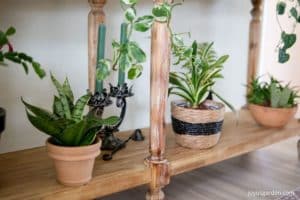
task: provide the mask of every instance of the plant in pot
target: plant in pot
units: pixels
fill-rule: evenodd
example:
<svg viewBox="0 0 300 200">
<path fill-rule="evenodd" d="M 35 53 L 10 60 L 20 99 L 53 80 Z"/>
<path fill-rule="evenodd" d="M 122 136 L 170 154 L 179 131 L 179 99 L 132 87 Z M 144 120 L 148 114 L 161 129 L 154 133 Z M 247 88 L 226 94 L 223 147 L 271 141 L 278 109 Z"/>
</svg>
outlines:
<svg viewBox="0 0 300 200">
<path fill-rule="evenodd" d="M 183 100 L 175 101 L 171 102 L 172 124 L 176 136 L 176 141 L 180 146 L 196 149 L 205 149 L 216 145 L 219 140 L 222 126 L 224 118 L 225 106 L 221 103 L 212 100 L 212 94 L 216 95 L 219 99 L 227 105 L 233 110 L 235 109 L 211 88 L 215 85 L 216 79 L 222 78 L 221 72 L 225 63 L 229 56 L 225 55 L 218 58 L 215 51 L 213 49 L 213 43 L 199 43 L 195 41 L 189 46 L 184 44 L 182 39 L 175 34 L 172 40 L 173 45 L 172 50 L 174 57 L 179 60 L 174 64 L 177 65 L 182 64 L 184 72 L 170 72 L 170 77 L 169 81 L 171 85 L 169 89 L 169 93 L 183 98 Z"/>
<path fill-rule="evenodd" d="M 68 79 L 65 80 L 63 84 L 58 82 L 52 74 L 51 79 L 57 90 L 58 96 L 54 96 L 52 112 L 46 110 L 29 104 L 22 99 L 26 109 L 27 116 L 32 125 L 39 130 L 51 136 L 46 142 L 47 151 L 49 156 L 53 159 L 58 182 L 68 186 L 76 186 L 85 184 L 91 180 L 94 163 L 95 158 L 100 154 L 100 147 L 101 143 L 100 139 L 96 137 L 97 132 L 99 128 L 104 125 L 114 125 L 119 121 L 119 117 L 111 117 L 104 119 L 97 119 L 91 115 L 84 115 L 84 109 L 91 95 L 89 94 L 84 95 L 77 100 L 74 105 L 74 97 Z"/>
<path fill-rule="evenodd" d="M 28 74 L 28 68 L 29 64 L 30 64 L 37 75 L 41 78 L 42 78 L 46 75 L 45 71 L 41 68 L 40 64 L 33 59 L 33 58 L 22 52 L 18 52 L 14 50 L 13 46 L 9 40 L 9 37 L 15 34 L 16 31 L 14 27 L 10 27 L 5 31 L 0 30 L 0 66 L 6 67 L 7 65 L 6 61 L 10 61 L 14 63 L 20 64 L 24 69 L 26 74 Z M 0 107 L 0 137 L 5 128 L 5 118 L 6 116 L 5 109 Z"/>
<path fill-rule="evenodd" d="M 249 103 L 248 107 L 253 117 L 257 123 L 263 126 L 276 128 L 280 128 L 285 126 L 291 119 L 295 114 L 297 110 L 297 105 L 296 101 L 299 97 L 295 88 L 289 86 L 289 84 L 285 85 L 273 77 L 270 77 L 270 82 L 260 82 L 259 78 L 253 79 L 249 86 L 250 90 L 247 96 L 248 102 Z"/>
</svg>

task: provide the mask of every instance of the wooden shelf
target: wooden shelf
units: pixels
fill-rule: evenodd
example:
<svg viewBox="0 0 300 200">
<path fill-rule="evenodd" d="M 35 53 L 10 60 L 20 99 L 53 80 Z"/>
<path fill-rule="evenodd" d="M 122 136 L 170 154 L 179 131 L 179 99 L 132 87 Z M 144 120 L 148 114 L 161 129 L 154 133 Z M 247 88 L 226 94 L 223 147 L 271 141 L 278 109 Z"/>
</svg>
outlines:
<svg viewBox="0 0 300 200">
<path fill-rule="evenodd" d="M 148 142 L 149 129 L 144 129 L 144 134 L 148 137 L 144 142 L 130 142 L 127 148 L 116 154 L 114 160 L 107 162 L 97 159 L 94 172 L 94 178 L 88 185 L 75 188 L 65 187 L 56 183 L 54 171 L 51 161 L 46 154 L 45 147 L 3 154 L 0 155 L 0 199 L 91 199 L 145 184 L 150 182 L 150 171 L 144 163 L 144 158 L 149 155 L 148 151 L 149 141 Z M 246 153 L 300 134 L 300 124 L 295 120 L 283 129 L 269 129 L 257 126 L 247 111 L 240 111 L 239 124 L 237 127 L 234 115 L 231 112 L 226 114 L 225 122 L 222 135 L 219 144 L 212 149 L 204 150 L 193 150 L 182 148 L 175 144 L 174 136 L 169 124 L 167 127 L 167 154 L 166 156 L 170 163 L 171 171 L 171 175 L 175 175 L 198 168 L 202 167 L 236 156 Z M 123 138 L 127 138 L 132 132 L 119 133 Z"/>
</svg>

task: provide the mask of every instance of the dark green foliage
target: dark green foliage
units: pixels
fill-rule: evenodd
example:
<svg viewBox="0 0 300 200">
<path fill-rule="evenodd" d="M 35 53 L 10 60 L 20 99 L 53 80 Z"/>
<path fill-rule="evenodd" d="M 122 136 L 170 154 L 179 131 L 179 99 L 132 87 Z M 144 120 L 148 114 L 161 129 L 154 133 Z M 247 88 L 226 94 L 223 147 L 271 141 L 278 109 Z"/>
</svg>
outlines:
<svg viewBox="0 0 300 200">
<path fill-rule="evenodd" d="M 269 83 L 265 82 L 261 82 L 260 83 L 259 78 L 254 79 L 248 87 L 250 87 L 250 91 L 247 97 L 249 103 L 276 108 L 287 108 L 294 107 L 296 104 L 296 99 L 300 97 L 297 94 L 298 91 L 295 90 L 288 85 L 289 84 L 285 85 L 282 84 L 277 80 L 273 77 L 271 77 Z"/>
<path fill-rule="evenodd" d="M 288 52 L 289 49 L 295 45 L 297 38 L 295 32 L 297 24 L 300 23 L 300 19 L 299 12 L 300 1 L 298 0 L 292 1 L 282 0 L 277 3 L 276 9 L 277 21 L 279 26 L 281 30 L 281 35 L 279 45 L 277 46 L 278 54 L 278 62 L 280 63 L 284 63 L 288 62 L 290 58 L 290 54 Z M 293 19 L 294 23 L 294 28 L 292 32 L 288 33 L 285 31 L 283 26 L 281 25 L 279 17 L 280 15 L 284 15 L 286 13 L 289 17 L 289 18 Z M 289 10 L 289 12 L 285 12 L 285 9 L 286 11 L 288 5 L 291 6 Z"/>
<path fill-rule="evenodd" d="M 0 65 L 6 65 L 5 61 L 8 60 L 10 61 L 21 65 L 25 71 L 27 75 L 29 70 L 28 67 L 29 63 L 30 64 L 37 75 L 41 78 L 43 78 L 46 74 L 44 70 L 42 69 L 40 64 L 34 60 L 33 59 L 33 58 L 22 52 L 18 52 L 14 51 L 12 46 L 8 38 L 13 35 L 16 31 L 14 27 L 10 27 L 6 32 L 0 30 Z M 9 50 L 5 51 L 4 50 L 6 46 L 8 47 L 7 49 Z"/>
<path fill-rule="evenodd" d="M 76 146 L 89 145 L 93 143 L 95 139 L 97 132 L 102 125 L 113 125 L 119 122 L 119 117 L 110 117 L 106 119 L 99 119 L 92 116 L 84 115 L 83 114 L 84 109 L 87 103 L 90 98 L 91 94 L 84 95 L 78 99 L 74 106 L 74 97 L 67 77 L 63 84 L 59 83 L 51 73 L 51 79 L 57 90 L 59 96 L 54 96 L 54 100 L 52 108 L 52 112 L 46 110 L 29 104 L 22 99 L 22 101 L 26 108 L 27 117 L 34 127 L 43 132 L 49 135 L 54 138 L 56 142 L 60 145 L 67 146 Z"/>
<path fill-rule="evenodd" d="M 218 95 L 212 90 L 212 86 L 215 84 L 216 80 L 223 77 L 221 73 L 224 64 L 229 56 L 225 55 L 218 58 L 215 52 L 212 47 L 214 43 L 198 43 L 195 40 L 191 46 L 189 46 L 184 44 L 182 39 L 178 35 L 174 35 L 172 45 L 172 51 L 174 56 L 177 60 L 175 64 L 176 65 L 182 64 L 187 73 L 177 72 L 171 72 L 169 81 L 171 85 L 169 89 L 169 94 L 173 94 L 179 96 L 183 98 L 188 102 L 190 106 L 196 108 L 200 106 L 206 99 L 209 93 L 212 92 L 222 101 L 232 109 L 234 108 L 231 105 Z"/>
</svg>

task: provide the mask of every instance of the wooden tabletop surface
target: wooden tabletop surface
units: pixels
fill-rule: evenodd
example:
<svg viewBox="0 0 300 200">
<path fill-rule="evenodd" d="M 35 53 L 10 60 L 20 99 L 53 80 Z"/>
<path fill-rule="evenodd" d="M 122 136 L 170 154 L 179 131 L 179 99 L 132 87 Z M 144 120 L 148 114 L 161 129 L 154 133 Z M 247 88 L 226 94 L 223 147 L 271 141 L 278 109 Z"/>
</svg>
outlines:
<svg viewBox="0 0 300 200">
<path fill-rule="evenodd" d="M 91 182 L 84 186 L 74 188 L 62 186 L 55 181 L 55 173 L 51 162 L 46 153 L 45 147 L 41 147 L 32 149 L 2 154 L 0 156 L 0 199 L 91 199 L 145 184 L 150 182 L 150 172 L 144 163 L 144 159 L 149 155 L 148 150 L 148 142 L 149 129 L 142 129 L 147 139 L 142 142 L 136 142 L 130 141 L 125 149 L 117 153 L 114 157 L 112 161 L 102 161 L 100 157 L 96 160 L 93 178 Z M 205 150 L 194 150 L 183 148 L 175 144 L 173 132 L 170 125 L 167 126 L 168 135 L 167 138 L 167 158 L 170 162 L 171 174 L 174 175 L 212 164 L 236 156 L 246 153 L 300 134 L 300 124 L 297 120 L 293 120 L 285 129 L 270 129 L 257 126 L 247 111 L 241 111 L 238 120 L 238 125 L 234 114 L 230 113 L 226 114 L 225 122 L 222 135 L 219 144 L 213 148 Z M 133 131 L 117 133 L 121 138 L 127 138 Z"/>
</svg>

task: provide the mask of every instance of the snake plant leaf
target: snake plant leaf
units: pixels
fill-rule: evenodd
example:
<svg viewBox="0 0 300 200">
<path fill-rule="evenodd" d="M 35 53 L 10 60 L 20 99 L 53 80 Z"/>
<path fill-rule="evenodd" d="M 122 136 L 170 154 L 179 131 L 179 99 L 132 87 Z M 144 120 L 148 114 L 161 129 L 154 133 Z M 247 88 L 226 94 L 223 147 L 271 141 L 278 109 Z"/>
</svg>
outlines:
<svg viewBox="0 0 300 200">
<path fill-rule="evenodd" d="M 93 129 L 101 126 L 112 126 L 117 124 L 118 122 L 119 124 L 120 118 L 116 116 L 112 116 L 104 119 L 99 119 L 93 116 L 88 116 L 86 120 L 87 120 L 87 124 L 86 129 L 87 130 Z"/>
<path fill-rule="evenodd" d="M 34 127 L 43 132 L 51 136 L 55 136 L 54 137 L 60 134 L 62 130 L 60 129 L 58 125 L 55 121 L 51 121 L 44 118 L 42 118 L 32 115 L 26 110 L 26 113 L 29 120 Z"/>
<path fill-rule="evenodd" d="M 129 42 L 128 45 L 128 54 L 131 59 L 134 60 L 138 63 L 142 63 L 146 61 L 146 55 L 145 53 L 139 46 L 136 42 Z"/>
<path fill-rule="evenodd" d="M 145 32 L 149 30 L 152 26 L 154 19 L 154 17 L 150 15 L 144 15 L 146 16 L 139 17 L 135 20 L 133 26 L 134 30 L 141 32 Z"/>
<path fill-rule="evenodd" d="M 59 117 L 62 118 L 64 117 L 64 112 L 62 103 L 59 97 L 55 96 L 54 95 L 53 108 L 52 106 L 53 110 L 53 113 Z"/>
<path fill-rule="evenodd" d="M 83 136 L 84 136 L 86 123 L 87 123 L 86 120 L 81 120 L 81 121 L 76 123 L 69 126 L 58 136 L 57 137 L 64 145 L 71 146 L 78 146 Z"/>
<path fill-rule="evenodd" d="M 65 115 L 66 119 L 71 119 L 71 112 L 68 100 L 66 94 L 64 93 L 63 86 L 57 81 L 55 77 L 51 74 L 51 79 L 56 88 L 60 98 L 60 100 L 62 104 L 64 112 L 64 117 Z"/>
<path fill-rule="evenodd" d="M 125 13 L 125 17 L 128 22 L 133 22 L 133 21 L 136 17 L 136 12 L 135 8 L 130 7 L 126 9 Z"/>
<path fill-rule="evenodd" d="M 84 136 L 80 142 L 79 146 L 83 146 L 90 145 L 95 141 L 97 133 L 97 130 L 92 130 L 90 131 Z"/>
<path fill-rule="evenodd" d="M 278 2 L 276 6 L 276 10 L 278 15 L 283 15 L 285 12 L 286 7 L 286 3 L 282 1 Z"/>
<path fill-rule="evenodd" d="M 66 78 L 63 84 L 63 90 L 68 99 L 72 102 L 74 102 L 74 97 L 69 81 L 67 77 Z"/>
<path fill-rule="evenodd" d="M 72 113 L 72 118 L 73 120 L 78 122 L 78 121 L 82 120 L 82 117 L 84 109 L 88 102 L 91 96 L 91 94 L 87 94 L 87 95 L 82 96 L 77 100 Z"/>
<path fill-rule="evenodd" d="M 57 117 L 53 114 L 46 110 L 32 105 L 26 102 L 25 102 L 23 98 L 21 98 L 22 103 L 24 104 L 27 109 L 39 118 L 44 119 L 48 121 L 51 121 L 57 119 Z"/>
</svg>

